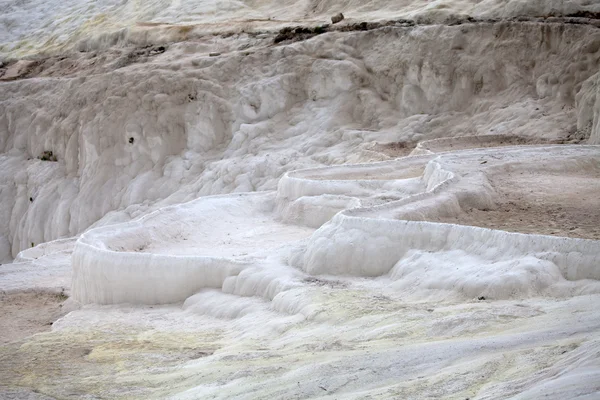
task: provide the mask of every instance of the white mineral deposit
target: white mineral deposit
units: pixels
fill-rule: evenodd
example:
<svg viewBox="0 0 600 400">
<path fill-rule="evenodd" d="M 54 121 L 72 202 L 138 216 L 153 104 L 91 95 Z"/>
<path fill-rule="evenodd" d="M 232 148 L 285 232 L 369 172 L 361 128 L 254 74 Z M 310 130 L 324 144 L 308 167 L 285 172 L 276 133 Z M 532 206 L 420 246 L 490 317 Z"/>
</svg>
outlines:
<svg viewBox="0 0 600 400">
<path fill-rule="evenodd" d="M 27 0 L 0 2 L 0 399 L 55 399 L 600 399 L 600 1 L 592 0 L 195 1 Z M 333 25 L 330 18 L 343 13 L 344 19 Z"/>
</svg>

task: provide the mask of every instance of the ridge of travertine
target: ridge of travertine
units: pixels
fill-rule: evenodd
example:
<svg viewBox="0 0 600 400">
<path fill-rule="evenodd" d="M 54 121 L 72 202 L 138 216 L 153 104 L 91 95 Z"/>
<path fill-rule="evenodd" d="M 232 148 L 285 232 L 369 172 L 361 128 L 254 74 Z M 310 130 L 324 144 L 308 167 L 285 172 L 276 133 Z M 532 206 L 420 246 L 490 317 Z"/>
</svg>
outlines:
<svg viewBox="0 0 600 400">
<path fill-rule="evenodd" d="M 462 210 L 495 208 L 498 198 L 487 177 L 500 170 L 505 179 L 534 171 L 569 173 L 575 171 L 597 177 L 600 164 L 599 146 L 571 146 L 527 147 L 505 147 L 500 154 L 493 148 L 442 153 L 439 157 L 424 156 L 401 158 L 394 161 L 361 165 L 348 165 L 296 171 L 285 175 L 280 182 L 277 193 L 213 196 L 162 209 L 133 222 L 89 230 L 76 242 L 73 259 L 73 299 L 83 303 L 131 303 L 158 304 L 182 301 L 203 288 L 223 288 L 226 280 L 236 279 L 244 269 L 253 270 L 243 279 L 264 281 L 265 272 L 278 282 L 287 266 L 264 261 L 277 247 L 309 237 L 305 251 L 291 263 L 311 275 L 332 275 L 374 277 L 390 274 L 393 280 L 402 280 L 403 287 L 457 291 L 468 298 L 481 297 L 500 299 L 545 294 L 563 296 L 567 286 L 570 293 L 590 293 L 600 290 L 600 284 L 590 285 L 589 280 L 600 280 L 600 241 L 519 233 L 435 222 L 438 215 L 460 214 Z M 449 254 L 447 262 L 454 266 L 451 273 L 443 273 L 449 266 L 423 268 L 422 254 L 433 260 L 441 254 Z M 255 288 L 250 294 L 272 300 L 277 294 L 270 283 L 260 285 L 245 283 Z M 324 210 L 330 210 L 331 221 L 308 229 L 292 225 L 280 225 L 279 219 L 297 224 L 329 219 L 323 216 Z M 384 195 L 397 199 L 380 205 L 368 206 L 372 198 Z M 278 238 L 274 247 L 269 246 L 267 233 Z M 340 193 L 353 202 L 339 202 Z M 475 279 L 469 274 L 474 271 L 484 275 Z M 291 286 L 279 285 L 281 291 L 289 290 Z M 422 175 L 414 170 L 419 163 Z M 305 207 L 309 198 L 313 207 Z M 286 274 L 295 275 L 292 268 Z"/>
</svg>

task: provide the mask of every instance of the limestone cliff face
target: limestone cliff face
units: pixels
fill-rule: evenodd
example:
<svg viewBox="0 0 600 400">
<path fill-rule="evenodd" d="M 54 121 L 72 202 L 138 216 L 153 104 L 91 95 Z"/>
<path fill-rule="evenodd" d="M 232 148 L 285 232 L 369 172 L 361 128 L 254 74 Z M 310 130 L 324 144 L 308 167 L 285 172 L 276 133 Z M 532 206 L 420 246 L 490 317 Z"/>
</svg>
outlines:
<svg viewBox="0 0 600 400">
<path fill-rule="evenodd" d="M 589 137 L 589 144 L 600 144 L 600 73 L 596 73 L 584 82 L 581 89 L 577 95 L 577 126 L 582 134 Z"/>
<path fill-rule="evenodd" d="M 600 30 L 590 25 L 530 22 L 500 22 L 443 26 L 388 27 L 364 32 L 330 32 L 305 41 L 275 46 L 252 41 L 244 51 L 231 50 L 218 57 L 210 57 L 194 43 L 173 44 L 165 53 L 139 60 L 132 59 L 126 67 L 103 54 L 74 55 L 55 62 L 28 79 L 0 83 L 0 258 L 8 258 L 35 244 L 79 233 L 94 224 L 124 221 L 162 205 L 188 200 L 202 195 L 275 189 L 280 176 L 288 171 L 308 167 L 366 160 L 362 148 L 373 141 L 416 141 L 448 136 L 509 133 L 541 138 L 564 138 L 582 132 L 590 135 L 589 143 L 600 143 L 598 77 Z M 57 161 L 37 159 L 50 150 Z"/>
</svg>

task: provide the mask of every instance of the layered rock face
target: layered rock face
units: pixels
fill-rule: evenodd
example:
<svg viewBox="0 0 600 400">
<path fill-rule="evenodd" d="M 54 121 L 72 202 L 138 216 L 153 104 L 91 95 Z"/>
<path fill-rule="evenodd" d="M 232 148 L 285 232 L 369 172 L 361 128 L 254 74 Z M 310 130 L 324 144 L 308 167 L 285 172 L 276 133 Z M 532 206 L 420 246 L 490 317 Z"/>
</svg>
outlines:
<svg viewBox="0 0 600 400">
<path fill-rule="evenodd" d="M 197 44 L 176 43 L 166 52 L 120 68 L 108 67 L 110 57 L 92 53 L 49 62 L 32 78 L 3 83 L 0 104 L 2 183 L 2 252 L 5 259 L 34 244 L 78 234 L 102 218 L 106 223 L 125 220 L 162 205 L 188 200 L 201 195 L 274 189 L 281 174 L 299 168 L 371 159 L 365 149 L 370 142 L 415 142 L 439 137 L 507 133 L 546 139 L 585 138 L 589 144 L 598 142 L 597 70 L 600 44 L 598 29 L 590 25 L 526 22 L 505 22 L 442 26 L 387 27 L 366 32 L 328 33 L 303 42 L 271 46 L 265 38 L 252 43 L 249 51 L 231 51 L 216 58 L 195 51 Z M 50 150 L 57 162 L 39 160 Z M 118 65 L 125 56 L 118 54 L 112 62 Z"/>
</svg>

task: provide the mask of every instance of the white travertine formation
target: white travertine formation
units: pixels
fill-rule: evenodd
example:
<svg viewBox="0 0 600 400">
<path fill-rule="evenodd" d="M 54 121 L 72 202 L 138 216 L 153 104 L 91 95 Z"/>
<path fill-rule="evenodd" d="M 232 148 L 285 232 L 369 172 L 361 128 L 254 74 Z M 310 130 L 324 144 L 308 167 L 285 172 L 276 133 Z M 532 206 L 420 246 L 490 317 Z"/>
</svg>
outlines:
<svg viewBox="0 0 600 400">
<path fill-rule="evenodd" d="M 270 2 L 88 2 L 27 0 L 0 5 L 0 140 L 0 345 L 0 398 L 67 398 L 83 395 L 96 398 L 248 399 L 331 398 L 471 398 L 595 398 L 600 374 L 600 82 L 599 4 L 592 1 L 348 1 Z M 313 28 L 340 11 L 346 17 L 331 32 L 289 31 L 283 41 L 275 40 L 276 29 L 301 23 Z M 38 315 L 66 298 L 60 319 L 28 331 Z M 375 27 L 357 22 L 412 17 L 414 22 Z M 16 61 L 9 59 L 42 51 L 55 55 Z M 7 337 L 21 340 L 4 346 Z"/>
<path fill-rule="evenodd" d="M 90 0 L 45 1 L 30 0 L 19 2 L 8 2 L 0 6 L 0 53 L 19 56 L 40 52 L 59 51 L 71 48 L 93 50 L 126 43 L 171 42 L 189 37 L 190 33 L 200 34 L 209 32 L 248 31 L 280 28 L 291 23 L 300 24 L 329 23 L 331 16 L 343 11 L 346 21 L 379 20 L 406 18 L 437 22 L 451 22 L 459 17 L 471 16 L 481 18 L 509 18 L 521 16 L 543 17 L 600 12 L 600 5 L 593 1 L 579 0 L 487 0 L 476 2 L 469 2 L 453 0 L 440 0 L 433 2 L 372 0 L 367 3 L 355 0 L 342 3 L 330 0 L 286 1 L 224 2 L 183 0 L 175 2 L 156 1 L 146 2 L 127 2 L 108 0 L 101 3 Z"/>
<path fill-rule="evenodd" d="M 47 241 L 79 234 L 102 218 L 105 223 L 124 221 L 163 206 L 205 195 L 275 189 L 283 173 L 303 168 L 373 159 L 373 151 L 362 153 L 365 143 L 414 142 L 442 137 L 489 134 L 509 134 L 536 140 L 550 140 L 579 132 L 591 134 L 589 143 L 597 143 L 595 116 L 599 102 L 595 102 L 596 86 L 590 83 L 598 69 L 600 35 L 596 28 L 584 25 L 504 23 L 455 26 L 419 26 L 412 28 L 387 28 L 366 32 L 324 34 L 304 42 L 253 50 L 250 54 L 234 51 L 220 57 L 197 56 L 187 44 L 175 45 L 151 62 L 85 77 L 85 69 L 72 76 L 4 82 L 0 94 L 0 188 L 0 214 L 5 224 L 0 225 L 0 258 L 12 258 L 21 250 Z M 47 151 L 52 151 L 58 162 L 37 160 Z M 53 71 L 64 74 L 60 61 Z M 512 45 L 518 39 L 522 47 Z"/>
</svg>

